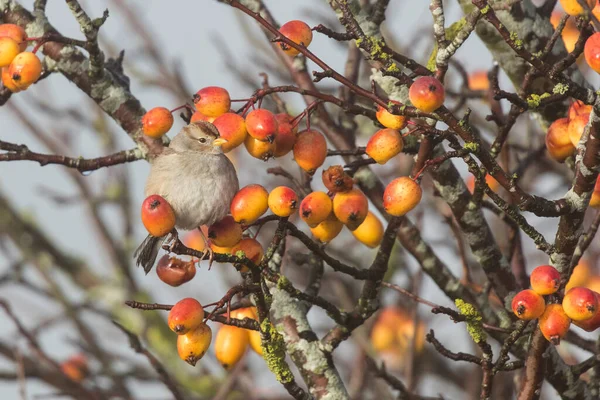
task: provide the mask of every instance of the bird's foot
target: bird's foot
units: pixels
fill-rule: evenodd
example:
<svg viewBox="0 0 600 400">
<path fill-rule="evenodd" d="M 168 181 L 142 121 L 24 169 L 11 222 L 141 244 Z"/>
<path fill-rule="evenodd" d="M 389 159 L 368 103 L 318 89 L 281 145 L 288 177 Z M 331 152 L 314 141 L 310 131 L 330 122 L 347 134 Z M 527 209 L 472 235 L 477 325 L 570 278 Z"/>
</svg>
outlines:
<svg viewBox="0 0 600 400">
<path fill-rule="evenodd" d="M 178 233 L 176 229 L 175 228 L 170 232 L 169 232 L 168 236 L 163 245 L 162 248 L 170 253 L 172 253 L 177 246 L 179 241 Z"/>
<path fill-rule="evenodd" d="M 207 252 L 208 254 L 208 258 L 209 262 L 208 266 L 208 270 L 210 270 L 213 262 L 214 260 L 214 252 L 210 246 L 209 246 L 204 250 L 202 259 L 204 259 Z"/>
</svg>

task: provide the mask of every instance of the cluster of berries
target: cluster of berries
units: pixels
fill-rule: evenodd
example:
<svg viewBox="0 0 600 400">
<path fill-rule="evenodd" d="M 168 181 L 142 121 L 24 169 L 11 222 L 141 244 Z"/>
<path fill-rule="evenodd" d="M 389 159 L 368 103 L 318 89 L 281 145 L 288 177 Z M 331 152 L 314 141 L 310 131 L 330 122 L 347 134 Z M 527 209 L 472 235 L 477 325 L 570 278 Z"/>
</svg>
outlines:
<svg viewBox="0 0 600 400">
<path fill-rule="evenodd" d="M 206 323 L 204 319 L 205 315 L 202 305 L 196 300 L 192 298 L 184 298 L 175 304 L 169 312 L 168 321 L 169 328 L 178 335 L 177 342 L 177 348 L 180 358 L 193 366 L 204 356 L 212 341 L 212 330 Z M 215 356 L 224 368 L 229 369 L 239 362 L 249 347 L 262 357 L 261 337 L 258 331 L 241 328 L 231 325 L 222 325 L 217 333 L 214 346 Z M 252 306 L 231 311 L 228 317 L 241 320 L 247 319 L 257 320 L 256 311 Z"/>
<path fill-rule="evenodd" d="M 38 57 L 32 52 L 26 51 L 29 42 L 26 33 L 23 28 L 14 24 L 0 24 L 0 59 L 1 79 L 4 87 L 15 93 L 25 90 L 32 84 L 38 80 L 42 72 L 42 64 Z"/>
<path fill-rule="evenodd" d="M 531 289 L 523 290 L 515 295 L 512 301 L 512 310 L 519 319 L 526 320 L 539 319 L 539 328 L 546 339 L 554 344 L 559 344 L 561 339 L 565 336 L 572 322 L 581 328 L 590 332 L 600 327 L 600 294 L 588 288 L 582 287 L 571 287 L 564 296 L 561 303 L 553 303 L 547 304 L 544 297 L 554 295 L 560 288 L 561 277 L 559 272 L 553 267 L 549 265 L 543 265 L 535 268 L 530 277 Z M 555 295 L 551 299 L 556 299 Z"/>
</svg>

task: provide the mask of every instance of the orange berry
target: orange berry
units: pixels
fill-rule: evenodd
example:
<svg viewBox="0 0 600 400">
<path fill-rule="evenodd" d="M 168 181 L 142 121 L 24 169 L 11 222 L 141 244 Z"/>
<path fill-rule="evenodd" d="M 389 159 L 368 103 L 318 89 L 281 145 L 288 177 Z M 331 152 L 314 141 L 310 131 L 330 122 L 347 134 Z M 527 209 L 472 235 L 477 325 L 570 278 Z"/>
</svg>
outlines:
<svg viewBox="0 0 600 400">
<path fill-rule="evenodd" d="M 547 295 L 555 293 L 559 289 L 561 277 L 559 272 L 553 267 L 549 265 L 543 265 L 535 268 L 530 275 L 530 283 L 533 290 L 540 295 Z"/>
<path fill-rule="evenodd" d="M 388 324 L 380 322 L 382 318 L 379 318 L 373 326 L 371 331 L 370 338 L 371 344 L 376 352 L 381 352 L 393 349 L 395 347 L 397 335 L 393 325 Z"/>
<path fill-rule="evenodd" d="M 204 121 L 212 123 L 216 120 L 216 117 L 209 117 L 203 114 L 198 111 L 195 111 L 192 115 L 190 121 L 190 123 L 200 121 Z"/>
<path fill-rule="evenodd" d="M 267 141 L 261 141 L 256 139 L 249 135 L 247 135 L 244 142 L 245 147 L 248 152 L 252 157 L 265 161 L 273 157 L 275 150 L 275 144 Z"/>
<path fill-rule="evenodd" d="M 544 298 L 533 290 L 531 289 L 527 289 L 521 291 L 515 295 L 512 301 L 512 309 L 514 313 L 519 319 L 526 320 L 532 320 L 540 317 L 544 312 L 546 306 Z"/>
<path fill-rule="evenodd" d="M 310 230 L 314 237 L 322 243 L 327 243 L 329 242 L 339 235 L 343 228 L 344 224 L 338 220 L 332 211 L 329 216 L 323 221 L 314 227 L 310 227 Z"/>
<path fill-rule="evenodd" d="M 560 304 L 550 304 L 547 305 L 543 314 L 539 318 L 539 327 L 545 338 L 553 344 L 555 345 L 559 345 L 561 340 L 566 334 L 570 326 L 571 322 L 570 318 L 566 314 Z"/>
<path fill-rule="evenodd" d="M 596 183 L 594 186 L 594 191 L 592 192 L 592 196 L 590 199 L 590 207 L 596 208 L 600 208 L 600 178 L 598 178 L 597 180 L 596 178 Z"/>
<path fill-rule="evenodd" d="M 176 222 L 175 214 L 170 204 L 165 199 L 158 195 L 151 195 L 146 198 L 142 204 L 141 218 L 144 226 L 152 236 L 161 237 L 165 235 L 174 229 Z"/>
<path fill-rule="evenodd" d="M 591 277 L 585 286 L 586 287 L 589 289 L 598 293 L 600 292 L 600 276 L 596 275 L 596 276 Z"/>
<path fill-rule="evenodd" d="M 182 241 L 185 246 L 200 252 L 204 251 L 205 247 L 204 241 L 198 229 L 194 229 L 186 234 L 183 238 Z M 205 237 L 209 236 L 208 235 L 208 227 L 202 225 L 201 230 Z"/>
<path fill-rule="evenodd" d="M 30 52 L 21 52 L 14 58 L 9 67 L 9 71 L 8 72 L 14 85 L 23 90 L 25 89 L 38 80 L 42 72 L 42 66 L 41 62 L 37 56 Z"/>
<path fill-rule="evenodd" d="M 260 263 L 264 254 L 264 251 L 261 245 L 256 239 L 248 238 L 244 238 L 236 245 L 232 248 L 231 252 L 234 256 L 238 256 L 238 252 L 241 252 L 250 260 L 256 265 Z M 239 265 L 238 268 L 241 272 L 247 272 L 249 269 L 247 265 Z"/>
<path fill-rule="evenodd" d="M 572 16 L 577 16 L 585 13 L 586 10 L 580 5 L 578 0 L 559 0 L 562 7 L 564 11 L 568 14 Z M 585 0 L 590 9 L 594 8 L 598 0 Z"/>
<path fill-rule="evenodd" d="M 384 228 L 382 223 L 379 218 L 369 211 L 365 220 L 356 229 L 352 231 L 353 236 L 362 243 L 371 248 L 377 247 L 381 242 L 383 238 L 384 232 Z"/>
<path fill-rule="evenodd" d="M 421 319 L 416 327 L 415 326 L 414 320 L 406 317 L 397 329 L 397 338 L 398 346 L 402 353 L 407 354 L 414 345 L 414 351 L 418 354 L 423 350 L 425 342 L 425 325 Z"/>
<path fill-rule="evenodd" d="M 490 174 L 486 174 L 485 179 L 486 183 L 490 188 L 491 190 L 495 192 L 499 189 L 500 185 L 499 184 Z M 475 178 L 473 175 L 469 175 L 466 181 L 466 185 L 468 190 L 472 193 L 474 192 L 475 184 Z"/>
<path fill-rule="evenodd" d="M 171 286 L 176 287 L 188 282 L 195 276 L 196 272 L 195 261 L 185 261 L 181 260 L 176 257 L 169 257 L 168 255 L 164 255 L 158 262 L 156 269 L 156 272 L 160 280 Z"/>
<path fill-rule="evenodd" d="M 212 332 L 209 326 L 202 322 L 196 329 L 184 335 L 179 335 L 177 339 L 177 348 L 180 358 L 192 366 L 194 366 L 204 355 L 208 349 L 212 339 Z"/>
<path fill-rule="evenodd" d="M 218 246 L 213 243 L 209 243 L 210 248 L 212 249 L 214 253 L 231 255 L 232 253 L 232 248 L 234 247 L 222 247 Z"/>
<path fill-rule="evenodd" d="M 255 353 L 262 357 L 263 356 L 262 341 L 261 335 L 259 331 L 249 330 L 248 332 L 249 338 L 249 342 L 250 346 Z"/>
<path fill-rule="evenodd" d="M 470 90 L 477 91 L 485 91 L 489 90 L 490 85 L 488 75 L 488 71 L 482 70 L 478 71 L 473 71 L 468 77 L 468 86 Z"/>
<path fill-rule="evenodd" d="M 569 120 L 569 124 L 568 128 L 569 136 L 571 142 L 573 146 L 577 146 L 583 134 L 584 129 L 588 122 L 590 114 L 581 114 L 572 119 Z"/>
<path fill-rule="evenodd" d="M 592 318 L 598 310 L 599 306 L 595 292 L 585 287 L 575 287 L 566 292 L 562 302 L 562 307 L 569 318 L 575 321 L 583 321 Z"/>
<path fill-rule="evenodd" d="M 12 81 L 11 76 L 10 76 L 8 67 L 5 67 L 1 69 L 1 77 L 3 85 L 3 86 L 10 90 L 12 93 L 16 93 L 21 91 Z"/>
<path fill-rule="evenodd" d="M 548 129 L 545 139 L 547 150 L 551 158 L 559 162 L 564 162 L 564 160 L 574 154 L 575 150 L 575 146 L 571 142 L 569 131 L 569 118 L 560 118 L 553 122 Z"/>
<path fill-rule="evenodd" d="M 230 311 L 230 317 L 242 320 L 247 319 L 245 318 L 256 320 L 257 318 L 257 312 L 255 307 L 243 307 L 238 309 Z"/>
<path fill-rule="evenodd" d="M 270 191 L 268 198 L 268 205 L 271 211 L 276 215 L 280 217 L 288 217 L 297 210 L 299 203 L 298 196 L 294 190 L 285 186 L 280 186 Z"/>
<path fill-rule="evenodd" d="M 569 108 L 568 115 L 568 119 L 572 119 L 579 115 L 587 114 L 591 113 L 592 109 L 592 107 L 593 106 L 584 104 L 581 100 L 577 100 L 573 102 Z"/>
<path fill-rule="evenodd" d="M 285 113 L 275 114 L 275 117 L 278 123 L 278 126 L 273 143 L 275 147 L 273 154 L 276 157 L 281 157 L 292 151 L 297 138 L 297 127 L 292 126 L 293 117 Z"/>
<path fill-rule="evenodd" d="M 585 286 L 592 274 L 591 267 L 588 261 L 581 259 L 579 263 L 573 270 L 568 282 L 565 287 L 565 292 L 567 292 L 571 289 L 575 287 L 581 286 Z"/>
<path fill-rule="evenodd" d="M 362 191 L 358 189 L 353 189 L 346 192 L 340 192 L 336 193 L 333 199 L 333 210 L 337 218 L 348 227 L 348 229 L 352 231 L 358 228 L 366 219 L 368 212 L 368 200 Z"/>
<path fill-rule="evenodd" d="M 227 216 L 210 226 L 208 230 L 208 237 L 211 241 L 211 242 L 220 247 L 231 247 L 237 244 L 242 238 L 243 231 L 241 225 L 236 222 L 232 216 Z"/>
<path fill-rule="evenodd" d="M 236 222 L 244 224 L 250 224 L 254 222 L 266 212 L 268 208 L 268 192 L 263 186 L 256 184 L 250 184 L 239 190 L 232 200 L 230 208 L 231 214 Z"/>
<path fill-rule="evenodd" d="M 263 355 L 262 342 L 261 335 L 259 331 L 251 330 L 247 330 L 248 335 L 249 339 L 249 343 L 252 350 L 262 357 Z M 254 307 L 249 307 L 240 309 L 231 312 L 231 317 L 239 319 L 249 318 L 254 320 L 258 320 L 257 313 Z"/>
<path fill-rule="evenodd" d="M 27 39 L 27 35 L 24 29 L 17 25 L 13 24 L 0 24 L 0 37 L 7 37 L 11 38 L 19 44 L 20 48 L 20 53 L 26 50 L 28 44 L 26 40 Z"/>
<path fill-rule="evenodd" d="M 9 66 L 14 59 L 21 51 L 19 45 L 16 41 L 9 37 L 0 37 L 0 67 L 5 67 Z"/>
<path fill-rule="evenodd" d="M 216 335 L 214 347 L 215 351 L 215 355 L 220 364 L 227 370 L 236 365 L 246 352 L 249 346 L 249 335 L 247 330 L 229 325 L 222 325 Z"/>
<path fill-rule="evenodd" d="M 561 34 L 563 41 L 568 52 L 572 52 L 579 37 L 580 33 L 573 18 L 569 18 Z M 560 20 L 565 13 L 558 11 L 553 11 L 550 18 L 550 21 L 553 27 L 556 29 L 558 25 Z"/>
<path fill-rule="evenodd" d="M 567 292 L 571 289 L 575 287 L 581 286 L 585 286 L 592 274 L 591 267 L 589 263 L 585 260 L 581 259 L 578 265 L 575 266 L 569 279 L 565 287 L 565 292 Z"/>
<path fill-rule="evenodd" d="M 171 330 L 179 335 L 184 335 L 194 330 L 203 323 L 204 311 L 202 306 L 195 298 L 184 298 L 175 304 L 171 309 L 168 316 L 168 325 Z"/>
<path fill-rule="evenodd" d="M 389 214 L 395 216 L 402 216 L 404 215 L 418 205 L 422 196 L 422 191 L 419 185 L 415 181 L 408 177 L 400 177 L 393 180 L 386 188 L 384 192 L 384 199 L 383 203 L 385 211 Z"/>
<path fill-rule="evenodd" d="M 596 72 L 600 74 L 600 33 L 596 32 L 588 38 L 585 44 L 584 51 L 584 56 L 587 63 L 590 68 Z"/>
<path fill-rule="evenodd" d="M 391 114 L 387 109 L 382 107 L 378 105 L 376 115 L 377 120 L 385 127 L 391 129 L 400 130 L 404 128 L 407 124 L 406 117 L 402 115 Z M 390 100 L 390 103 L 400 105 L 401 103 L 397 101 Z"/>
<path fill-rule="evenodd" d="M 286 23 L 279 29 L 280 34 L 295 43 L 303 46 L 308 47 L 312 41 L 313 34 L 311 29 L 304 21 L 294 20 Z M 279 41 L 279 45 L 284 52 L 291 56 L 299 55 L 299 51 L 288 45 Z"/>
<path fill-rule="evenodd" d="M 327 144 L 324 136 L 320 132 L 313 130 L 306 130 L 299 133 L 297 140 L 293 148 L 294 159 L 299 166 L 305 171 L 311 175 L 315 173 L 316 169 L 320 167 L 324 162 L 327 156 Z"/>
<path fill-rule="evenodd" d="M 246 124 L 243 117 L 234 113 L 229 112 L 221 115 L 215 119 L 213 123 L 219 132 L 220 136 L 228 141 L 228 142 L 222 145 L 221 147 L 225 153 L 226 153 L 239 146 L 244 142 L 247 136 Z"/>
<path fill-rule="evenodd" d="M 272 143 L 276 134 L 278 127 L 278 123 L 274 114 L 270 111 L 266 109 L 260 109 L 260 108 L 252 111 L 247 114 L 245 119 L 246 127 L 248 134 L 259 141 L 267 141 Z"/>
<path fill-rule="evenodd" d="M 600 310 L 597 310 L 593 317 L 589 319 L 581 321 L 574 321 L 574 324 L 588 332 L 591 332 L 599 328 L 600 328 Z M 597 292 L 595 292 L 596 299 L 600 305 L 600 294 Z"/>
<path fill-rule="evenodd" d="M 221 87 L 214 86 L 210 86 L 200 89 L 193 97 L 193 99 L 196 109 L 201 113 L 208 117 L 217 117 L 229 111 L 231 103 L 229 94 L 227 90 Z"/>
<path fill-rule="evenodd" d="M 421 321 L 416 328 L 412 317 L 405 311 L 397 307 L 386 307 L 380 311 L 371 331 L 370 340 L 373 347 L 379 353 L 391 351 L 397 352 L 401 355 L 407 354 L 408 351 L 414 348 L 417 353 L 423 350 L 425 334 L 424 335 L 425 326 Z M 414 347 L 411 347 L 411 340 L 413 343 Z"/>
<path fill-rule="evenodd" d="M 429 76 L 421 76 L 414 81 L 409 90 L 409 98 L 412 104 L 419 110 L 425 112 L 433 112 L 443 105 L 445 98 L 445 91 L 443 86 L 436 78 Z"/>
<path fill-rule="evenodd" d="M 173 116 L 169 109 L 162 107 L 155 107 L 145 113 L 142 119 L 142 129 L 145 135 L 154 138 L 159 138 L 170 130 L 174 122 Z"/>
<path fill-rule="evenodd" d="M 326 219 L 331 213 L 333 208 L 332 201 L 326 193 L 319 191 L 308 194 L 300 204 L 299 211 L 301 219 L 305 221 L 309 227 L 315 227 Z"/>
<path fill-rule="evenodd" d="M 369 140 L 366 147 L 366 154 L 375 160 L 379 164 L 384 164 L 403 150 L 403 140 L 401 134 L 396 130 L 387 128 L 377 131 Z"/>
<path fill-rule="evenodd" d="M 70 357 L 66 360 L 61 363 L 60 366 L 61 372 L 75 382 L 81 382 L 89 374 L 89 370 L 87 358 L 84 354 L 77 354 Z"/>
</svg>

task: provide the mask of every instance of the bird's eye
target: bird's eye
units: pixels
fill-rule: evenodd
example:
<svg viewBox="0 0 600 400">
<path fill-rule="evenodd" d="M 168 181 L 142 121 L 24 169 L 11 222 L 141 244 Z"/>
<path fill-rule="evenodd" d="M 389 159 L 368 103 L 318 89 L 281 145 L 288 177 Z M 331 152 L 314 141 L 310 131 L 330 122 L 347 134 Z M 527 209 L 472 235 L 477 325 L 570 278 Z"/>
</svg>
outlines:
<svg viewBox="0 0 600 400">
<path fill-rule="evenodd" d="M 206 143 L 207 139 L 202 137 L 197 140 L 201 143 Z"/>
</svg>

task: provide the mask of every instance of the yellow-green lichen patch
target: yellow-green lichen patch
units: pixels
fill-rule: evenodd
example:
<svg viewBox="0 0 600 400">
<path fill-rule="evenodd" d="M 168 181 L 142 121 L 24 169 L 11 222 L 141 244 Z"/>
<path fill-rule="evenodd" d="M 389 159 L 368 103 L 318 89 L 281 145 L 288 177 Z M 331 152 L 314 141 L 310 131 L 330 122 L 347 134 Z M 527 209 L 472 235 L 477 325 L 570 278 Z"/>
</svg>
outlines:
<svg viewBox="0 0 600 400">
<path fill-rule="evenodd" d="M 456 307 L 459 309 L 460 314 L 466 318 L 467 328 L 469 334 L 473 340 L 477 343 L 483 342 L 487 339 L 487 335 L 483 329 L 482 321 L 482 317 L 473 304 L 467 303 L 460 299 L 456 299 L 455 302 Z"/>
<path fill-rule="evenodd" d="M 278 382 L 283 383 L 288 383 L 294 380 L 293 374 L 285 360 L 286 353 L 285 348 L 285 344 L 282 336 L 275 328 L 268 319 L 264 319 L 260 325 L 261 334 L 269 337 L 270 339 L 266 341 L 261 341 L 261 347 L 263 351 L 263 357 L 269 369 L 275 376 Z"/>
<path fill-rule="evenodd" d="M 533 109 L 534 109 L 540 106 L 540 101 L 551 96 L 550 95 L 549 93 L 543 93 L 542 95 L 532 94 L 527 98 L 527 102 L 529 107 Z"/>
</svg>

